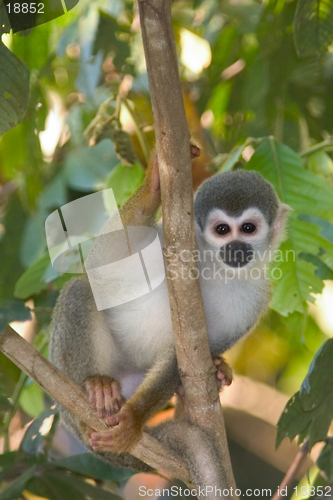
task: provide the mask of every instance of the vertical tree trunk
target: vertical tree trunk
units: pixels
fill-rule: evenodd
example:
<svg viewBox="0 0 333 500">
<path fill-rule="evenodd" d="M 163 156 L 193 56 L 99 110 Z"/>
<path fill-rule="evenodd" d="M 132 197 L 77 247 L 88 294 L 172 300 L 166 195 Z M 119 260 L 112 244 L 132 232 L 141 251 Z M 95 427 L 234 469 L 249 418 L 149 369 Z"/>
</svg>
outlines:
<svg viewBox="0 0 333 500">
<path fill-rule="evenodd" d="M 211 485 L 221 488 L 236 490 L 230 460 L 222 412 L 214 377 L 215 370 L 212 363 L 209 347 L 199 283 L 195 278 L 198 274 L 195 262 L 190 259 L 182 260 L 182 255 L 192 255 L 195 248 L 195 236 L 193 210 L 193 190 L 189 142 L 190 136 L 187 126 L 179 75 L 177 58 L 171 13 L 171 2 L 167 0 L 139 0 L 139 10 L 155 126 L 156 144 L 159 161 L 162 200 L 164 255 L 178 362 L 185 393 L 187 411 L 191 422 L 199 425 L 209 432 L 216 445 L 221 458 L 221 472 L 217 478 L 220 483 Z M 172 276 L 169 270 L 172 261 Z M 200 452 L 196 456 L 200 460 Z"/>
</svg>

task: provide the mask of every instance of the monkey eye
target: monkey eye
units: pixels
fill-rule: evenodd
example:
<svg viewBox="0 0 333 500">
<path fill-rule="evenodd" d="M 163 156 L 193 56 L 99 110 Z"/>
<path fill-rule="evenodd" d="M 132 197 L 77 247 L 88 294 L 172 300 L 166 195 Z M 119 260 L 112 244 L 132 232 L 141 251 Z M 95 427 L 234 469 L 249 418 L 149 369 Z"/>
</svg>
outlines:
<svg viewBox="0 0 333 500">
<path fill-rule="evenodd" d="M 256 227 L 253 223 L 247 222 L 243 224 L 242 224 L 241 228 L 241 232 L 248 234 L 249 234 L 253 233 L 256 229 Z"/>
<path fill-rule="evenodd" d="M 220 224 L 215 227 L 215 232 L 219 235 L 225 235 L 229 233 L 230 231 L 230 226 L 227 224 Z"/>
</svg>

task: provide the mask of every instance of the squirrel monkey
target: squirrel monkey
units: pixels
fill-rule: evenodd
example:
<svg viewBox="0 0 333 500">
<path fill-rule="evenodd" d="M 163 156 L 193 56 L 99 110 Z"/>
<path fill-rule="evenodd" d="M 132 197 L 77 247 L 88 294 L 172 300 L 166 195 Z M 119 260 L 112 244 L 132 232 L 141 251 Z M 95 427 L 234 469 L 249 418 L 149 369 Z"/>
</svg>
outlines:
<svg viewBox="0 0 333 500">
<path fill-rule="evenodd" d="M 96 408 L 99 417 L 104 418 L 110 430 L 93 432 L 66 409 L 60 406 L 60 415 L 66 424 L 87 447 L 114 464 L 147 471 L 147 466 L 127 452 L 140 437 L 143 428 L 149 419 L 162 409 L 181 385 L 176 358 L 166 280 L 148 294 L 110 309 L 98 312 L 87 276 L 71 279 L 61 292 L 54 312 L 50 345 L 50 360 L 88 393 L 91 407 Z M 205 181 L 200 187 L 195 197 L 194 206 L 197 246 L 201 258 L 197 259 L 210 348 L 217 371 L 217 379 L 220 384 L 230 384 L 230 373 L 220 355 L 254 327 L 269 302 L 270 286 L 265 271 L 274 250 L 284 237 L 284 228 L 288 207 L 279 201 L 271 184 L 254 171 L 237 170 L 218 174 Z M 160 188 L 157 156 L 153 155 L 142 185 L 120 210 L 123 226 L 154 226 L 161 236 L 162 226 L 154 222 L 160 203 Z M 105 226 L 103 241 L 96 241 L 87 259 L 87 265 L 98 267 L 108 251 L 107 234 L 112 227 L 112 219 Z M 190 144 L 192 159 L 201 153 L 196 145 Z"/>
</svg>

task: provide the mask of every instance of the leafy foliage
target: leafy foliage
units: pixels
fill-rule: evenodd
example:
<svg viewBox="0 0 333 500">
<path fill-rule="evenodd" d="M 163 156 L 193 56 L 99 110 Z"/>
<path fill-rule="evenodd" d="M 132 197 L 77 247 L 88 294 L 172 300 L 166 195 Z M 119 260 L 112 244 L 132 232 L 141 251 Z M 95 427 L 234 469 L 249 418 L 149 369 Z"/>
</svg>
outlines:
<svg viewBox="0 0 333 500">
<path fill-rule="evenodd" d="M 317 353 L 311 365 L 308 373 L 302 384 L 300 391 L 293 396 L 288 402 L 282 414 L 278 423 L 278 429 L 276 445 L 279 446 L 283 438 L 288 437 L 292 440 L 298 435 L 300 444 L 308 437 L 310 450 L 316 442 L 325 440 L 333 415 L 333 366 L 332 362 L 333 350 L 333 339 L 329 339 Z"/>
<path fill-rule="evenodd" d="M 293 210 L 290 216 L 288 228 L 288 240 L 282 247 L 285 257 L 283 262 L 273 264 L 281 269 L 281 278 L 277 281 L 271 306 L 281 314 L 286 315 L 294 311 L 305 312 L 307 307 L 306 301 L 314 301 L 312 294 L 321 292 L 323 285 L 322 281 L 315 275 L 315 269 L 311 261 L 300 258 L 300 253 L 305 252 L 315 255 L 319 261 L 322 260 L 332 271 L 333 267 L 333 243 L 321 235 L 321 228 L 300 219 L 300 215 L 304 213 L 330 220 L 333 212 L 333 189 L 322 179 L 303 167 L 301 159 L 294 151 L 270 138 L 262 143 L 256 150 L 246 168 L 258 171 L 273 184 L 281 200 L 289 205 Z"/>
<path fill-rule="evenodd" d="M 108 464 L 88 453 L 77 455 L 60 460 L 51 460 L 48 456 L 48 443 L 52 439 L 57 421 L 54 420 L 55 410 L 49 410 L 44 412 L 30 424 L 25 434 L 19 451 L 6 453 L 0 456 L 0 480 L 5 481 L 14 477 L 17 478 L 0 492 L 0 500 L 16 500 L 21 494 L 23 490 L 51 499 L 90 498 L 95 498 L 103 500 L 120 500 L 119 496 L 89 483 L 84 480 L 85 475 L 97 479 L 106 480 L 118 483 L 129 477 L 131 472 L 119 469 L 114 469 Z M 49 432 L 44 431 L 48 422 Z"/>
<path fill-rule="evenodd" d="M 333 10 L 332 3 L 327 0 L 298 0 L 297 8 L 295 13 L 294 26 L 295 41 L 297 50 L 299 55 L 308 55 L 318 52 L 322 52 L 326 50 L 328 46 L 333 40 L 332 29 L 333 31 Z"/>
<path fill-rule="evenodd" d="M 333 279 L 333 163 L 332 158 L 333 108 L 332 5 L 326 0 L 270 0 L 263 4 L 252 0 L 226 1 L 181 0 L 173 3 L 173 17 L 185 106 L 190 130 L 205 146 L 210 158 L 203 153 L 194 166 L 194 181 L 196 186 L 206 177 L 205 164 L 209 162 L 213 171 L 246 168 L 257 170 L 274 185 L 282 201 L 291 206 L 288 239 L 282 246 L 282 259 L 277 258 L 271 271 L 276 282 L 269 312 L 256 335 L 249 337 L 239 349 L 235 364 L 237 370 L 291 393 L 299 387 L 314 353 L 327 338 L 314 317 L 308 315 L 308 305 L 323 288 L 324 281 Z M 59 291 L 71 275 L 61 275 L 52 268 L 46 246 L 44 224 L 49 214 L 65 204 L 101 189 L 112 187 L 118 204 L 122 205 L 141 183 L 154 140 L 153 120 L 137 10 L 132 0 L 81 0 L 73 11 L 27 33 L 6 35 L 6 45 L 0 44 L 0 134 L 5 132 L 0 141 L 0 331 L 8 321 L 22 321 L 30 317 L 30 310 L 22 301 L 33 297 L 37 338 L 45 341 L 53 307 Z M 82 477 L 118 482 L 127 478 L 127 472 L 114 470 L 89 454 L 52 461 L 47 452 L 55 425 L 46 437 L 39 430 L 46 419 L 44 394 L 35 384 L 20 375 L 20 370 L 0 352 L 0 431 L 7 442 L 4 455 L 0 455 L 1 498 L 19 498 L 23 490 L 49 498 L 116 498 L 112 494 L 87 483 Z M 302 442 L 308 435 L 311 444 L 325 439 L 332 414 L 331 366 L 326 366 L 332 349 L 330 340 L 317 355 L 300 390 L 289 402 L 279 424 L 278 440 L 299 435 Z M 9 423 L 18 407 L 26 419 L 42 414 L 28 429 L 18 452 L 9 452 Z M 210 55 L 199 70 L 192 64 L 199 61 L 199 51 L 195 51 L 192 60 L 185 57 L 184 32 L 202 42 Z M 327 441 L 318 464 L 331 479 L 331 440 Z M 1 33 L 10 33 L 9 24 L 0 1 Z M 4 56 L 13 81 L 9 92 L 4 72 Z M 16 98 L 10 102 L 7 93 Z"/>
<path fill-rule="evenodd" d="M 0 135 L 12 128 L 22 121 L 24 115 L 27 109 L 30 90 L 29 86 L 30 74 L 27 65 L 17 57 L 0 41 L 0 68 L 6 68 L 6 71 L 2 70 L 0 85 L 0 106 L 1 110 L 0 117 Z"/>
<path fill-rule="evenodd" d="M 323 471 L 326 477 L 328 484 L 332 484 L 333 480 L 333 438 L 327 438 L 326 443 L 319 456 L 316 463 L 320 470 Z"/>
</svg>

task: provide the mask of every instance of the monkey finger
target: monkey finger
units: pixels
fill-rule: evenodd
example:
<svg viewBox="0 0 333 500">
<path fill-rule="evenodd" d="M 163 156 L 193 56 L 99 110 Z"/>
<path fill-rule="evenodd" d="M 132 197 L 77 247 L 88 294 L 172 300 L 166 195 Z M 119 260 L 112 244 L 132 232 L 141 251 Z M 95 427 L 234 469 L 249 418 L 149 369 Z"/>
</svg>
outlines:
<svg viewBox="0 0 333 500">
<path fill-rule="evenodd" d="M 193 159 L 199 156 L 200 156 L 200 148 L 197 146 L 191 143 L 190 146 L 191 159 Z"/>
<path fill-rule="evenodd" d="M 110 426 L 116 426 L 120 424 L 120 414 L 114 414 L 106 418 L 106 424 Z"/>
<path fill-rule="evenodd" d="M 108 417 L 114 414 L 119 412 L 123 403 L 121 399 L 117 399 L 112 395 L 112 391 L 110 387 L 105 387 L 104 391 L 105 403 L 105 416 Z"/>
<path fill-rule="evenodd" d="M 96 399 L 96 405 L 97 413 L 99 418 L 103 418 L 105 415 L 105 400 L 104 396 L 103 385 L 101 380 L 97 380 L 95 385 Z"/>
<path fill-rule="evenodd" d="M 97 433 L 93 432 L 90 437 L 89 442 L 91 446 L 94 450 L 113 451 L 112 442 L 112 437 L 110 431 L 102 431 Z"/>
<path fill-rule="evenodd" d="M 89 379 L 86 383 L 86 385 L 88 392 L 89 400 L 89 404 L 91 408 L 96 408 L 96 395 L 94 383 L 90 380 Z"/>
</svg>

